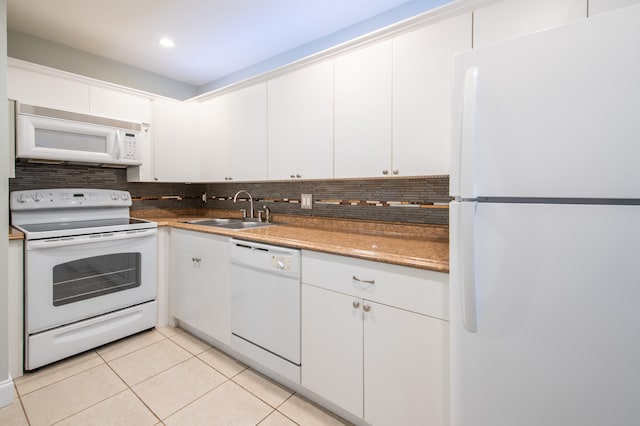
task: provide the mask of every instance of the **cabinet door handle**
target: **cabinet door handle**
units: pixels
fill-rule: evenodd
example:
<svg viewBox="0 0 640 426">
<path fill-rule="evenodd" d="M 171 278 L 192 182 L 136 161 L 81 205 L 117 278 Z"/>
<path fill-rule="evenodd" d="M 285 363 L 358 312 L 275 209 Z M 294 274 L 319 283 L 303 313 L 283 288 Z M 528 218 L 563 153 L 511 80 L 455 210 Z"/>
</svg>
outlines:
<svg viewBox="0 0 640 426">
<path fill-rule="evenodd" d="M 363 280 L 358 278 L 357 276 L 353 275 L 353 280 L 364 283 L 371 284 L 375 284 L 375 280 Z"/>
<path fill-rule="evenodd" d="M 365 312 L 369 312 L 371 310 L 371 306 L 367 305 L 363 305 L 363 311 Z"/>
<path fill-rule="evenodd" d="M 399 174 L 399 170 L 397 169 L 393 170 L 393 175 L 397 175 Z"/>
<path fill-rule="evenodd" d="M 358 308 L 360 305 L 360 303 L 356 301 L 353 301 L 352 304 L 353 308 L 358 309 Z"/>
<path fill-rule="evenodd" d="M 198 257 L 192 257 L 192 261 L 195 262 L 199 263 L 199 261 L 200 263 L 202 259 Z"/>
<path fill-rule="evenodd" d="M 389 171 L 386 169 L 385 168 L 382 172 L 383 175 L 388 175 Z"/>
</svg>

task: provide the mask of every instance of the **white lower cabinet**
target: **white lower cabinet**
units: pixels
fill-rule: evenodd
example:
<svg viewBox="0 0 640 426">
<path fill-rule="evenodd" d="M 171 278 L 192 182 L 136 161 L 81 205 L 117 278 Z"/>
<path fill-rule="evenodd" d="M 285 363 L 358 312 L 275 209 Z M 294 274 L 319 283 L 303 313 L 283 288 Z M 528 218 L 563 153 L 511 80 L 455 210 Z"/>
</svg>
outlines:
<svg viewBox="0 0 640 426">
<path fill-rule="evenodd" d="M 363 417 L 363 356 L 362 345 L 363 333 L 362 310 L 354 308 L 352 302 L 362 304 L 361 300 L 347 295 L 330 291 L 309 285 L 302 284 L 302 321 L 301 325 L 302 335 L 302 369 L 301 382 L 303 386 L 359 417 Z"/>
<path fill-rule="evenodd" d="M 172 316 L 203 333 L 225 344 L 230 346 L 230 262 L 228 242 L 228 237 L 178 229 L 172 229 L 170 245 L 170 312 Z"/>
<path fill-rule="evenodd" d="M 369 312 L 365 313 L 364 328 L 364 419 L 369 423 L 375 425 L 415 425 L 419 424 L 432 426 L 448 424 L 448 333 L 449 323 L 446 321 L 364 300 L 364 306 L 369 306 Z"/>
<path fill-rule="evenodd" d="M 423 425 L 438 426 L 448 424 L 448 298 L 448 276 L 444 274 L 312 252 L 303 251 L 302 320 L 302 385 L 317 394 L 373 425 Z"/>
</svg>

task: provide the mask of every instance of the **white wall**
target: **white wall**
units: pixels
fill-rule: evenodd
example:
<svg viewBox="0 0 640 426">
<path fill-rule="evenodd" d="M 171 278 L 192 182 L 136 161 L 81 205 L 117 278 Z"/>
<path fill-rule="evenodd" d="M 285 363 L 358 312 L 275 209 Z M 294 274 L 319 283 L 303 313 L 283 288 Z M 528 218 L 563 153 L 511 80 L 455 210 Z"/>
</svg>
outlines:
<svg viewBox="0 0 640 426">
<path fill-rule="evenodd" d="M 7 302 L 8 294 L 8 240 L 6 236 L 9 222 L 8 217 L 8 161 L 0 161 L 0 229 L 4 231 L 3 238 L 0 238 L 0 407 L 11 403 L 13 399 L 13 384 L 8 372 L 8 306 Z M 4 153 L 8 152 L 7 92 L 6 83 L 6 72 L 7 66 L 6 53 L 7 37 L 6 14 L 6 0 L 0 0 L 0 124 L 0 152 Z"/>
</svg>

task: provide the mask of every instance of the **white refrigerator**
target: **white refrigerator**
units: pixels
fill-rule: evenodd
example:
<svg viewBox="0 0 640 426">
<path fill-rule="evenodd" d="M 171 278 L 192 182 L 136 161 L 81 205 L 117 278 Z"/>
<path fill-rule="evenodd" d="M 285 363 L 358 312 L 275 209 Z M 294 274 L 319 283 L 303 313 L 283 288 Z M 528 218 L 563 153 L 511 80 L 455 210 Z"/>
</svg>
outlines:
<svg viewBox="0 0 640 426">
<path fill-rule="evenodd" d="M 451 190 L 454 201 L 450 204 L 451 425 L 461 426 L 640 426 L 640 8 L 635 6 L 506 42 L 466 52 L 455 58 Z"/>
</svg>

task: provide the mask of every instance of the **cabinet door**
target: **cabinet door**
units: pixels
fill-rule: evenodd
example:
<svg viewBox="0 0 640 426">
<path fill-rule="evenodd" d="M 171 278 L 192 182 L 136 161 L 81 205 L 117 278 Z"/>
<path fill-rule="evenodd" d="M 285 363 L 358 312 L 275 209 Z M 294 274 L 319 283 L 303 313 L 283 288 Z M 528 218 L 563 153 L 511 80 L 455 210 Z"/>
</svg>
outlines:
<svg viewBox="0 0 640 426">
<path fill-rule="evenodd" d="M 207 182 L 225 181 L 229 179 L 229 124 L 228 95 L 223 95 L 201 103 L 201 124 L 202 128 L 201 147 L 201 155 L 202 181 Z"/>
<path fill-rule="evenodd" d="M 128 121 L 143 123 L 150 123 L 152 114 L 152 103 L 150 99 L 140 96 L 99 87 L 90 87 L 89 93 L 90 93 L 89 105 L 91 114 Z"/>
<path fill-rule="evenodd" d="M 588 6 L 589 6 L 588 12 L 589 16 L 592 16 L 610 11 L 617 9 L 634 5 L 640 4 L 640 0 L 589 0 Z"/>
<path fill-rule="evenodd" d="M 226 344 L 230 345 L 230 262 L 227 238 L 194 232 L 173 229 L 171 238 L 170 291 L 171 296 L 170 307 L 171 315 L 209 336 L 213 337 Z"/>
<path fill-rule="evenodd" d="M 327 61 L 292 72 L 268 82 L 268 171 L 269 179 L 285 179 L 296 178 L 317 179 L 333 177 L 333 61 Z"/>
<path fill-rule="evenodd" d="M 8 67 L 7 72 L 7 88 L 8 98 L 16 100 L 22 103 L 56 109 L 87 114 L 89 113 L 89 88 L 88 84 L 73 81 L 12 67 Z"/>
<path fill-rule="evenodd" d="M 364 306 L 370 310 L 364 314 L 364 418 L 368 423 L 378 425 L 417 425 L 444 426 L 448 424 L 448 322 L 438 319 L 371 302 L 364 300 Z"/>
<path fill-rule="evenodd" d="M 450 125 L 450 93 L 453 55 L 471 47 L 471 14 L 467 13 L 397 37 L 393 42 L 393 174 L 405 176 L 449 174 Z"/>
<path fill-rule="evenodd" d="M 229 175 L 234 180 L 263 180 L 267 178 L 267 114 L 266 83 L 261 83 L 229 94 Z"/>
<path fill-rule="evenodd" d="M 363 386 L 362 353 L 362 299 L 357 298 L 303 284 L 302 289 L 302 364 L 301 381 L 302 385 L 357 416 L 362 417 Z M 355 308 L 354 303 L 359 304 Z"/>
<path fill-rule="evenodd" d="M 335 178 L 383 176 L 385 170 L 388 175 L 391 167 L 392 61 L 392 41 L 388 40 L 360 49 L 337 58 L 335 62 Z"/>
<path fill-rule="evenodd" d="M 154 100 L 153 161 L 154 180 L 166 182 L 200 182 L 200 124 L 199 103 L 187 103 L 170 101 Z"/>
<path fill-rule="evenodd" d="M 202 254 L 187 250 L 176 249 L 172 247 L 170 252 L 171 256 L 170 273 L 171 277 L 170 286 L 170 315 L 195 327 L 202 326 L 202 321 L 197 319 L 198 315 L 197 312 L 202 311 L 205 307 L 201 304 L 205 301 L 200 297 L 203 290 L 200 285 L 200 280 L 202 275 L 202 269 L 206 269 L 208 265 L 206 261 L 203 267 L 202 262 L 197 262 L 198 258 L 202 259 Z M 172 245 L 175 244 L 175 238 L 172 238 Z"/>
<path fill-rule="evenodd" d="M 586 18 L 587 12 L 587 0 L 540 0 L 536 1 L 524 0 L 505 0 L 474 11 L 473 40 L 473 46 L 477 47 L 514 38 L 574 21 Z"/>
<path fill-rule="evenodd" d="M 211 265 L 211 269 L 207 269 L 207 276 L 204 278 L 207 283 L 207 288 L 206 295 L 208 298 L 206 302 L 208 305 L 203 314 L 208 324 L 208 334 L 226 345 L 230 345 L 231 329 L 231 313 L 230 309 L 231 299 L 230 288 L 231 261 L 229 251 L 228 237 L 207 235 L 206 261 Z"/>
</svg>

